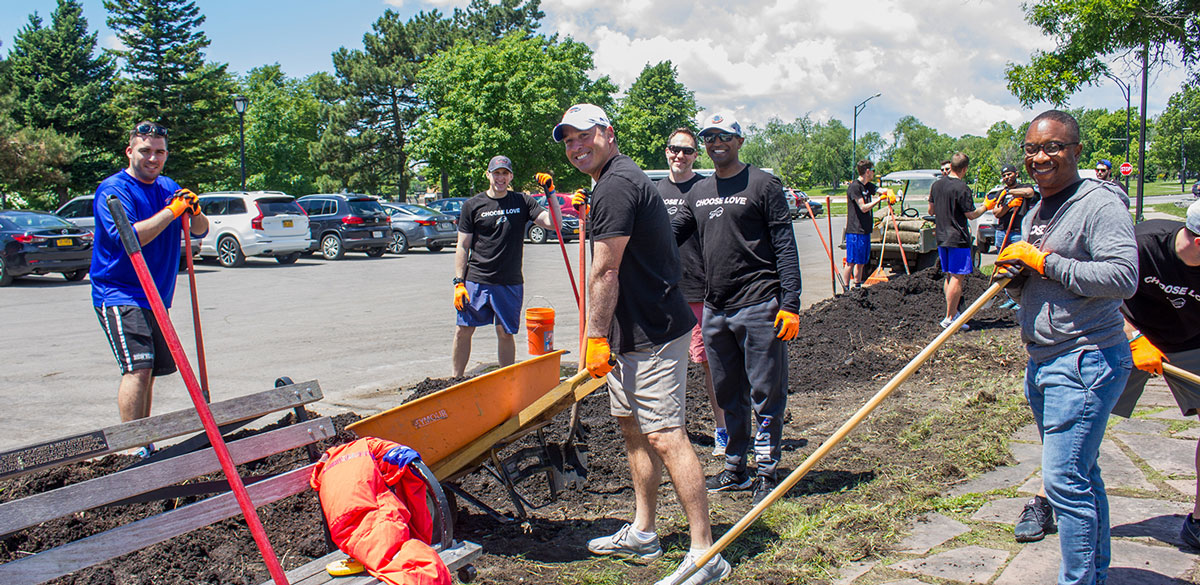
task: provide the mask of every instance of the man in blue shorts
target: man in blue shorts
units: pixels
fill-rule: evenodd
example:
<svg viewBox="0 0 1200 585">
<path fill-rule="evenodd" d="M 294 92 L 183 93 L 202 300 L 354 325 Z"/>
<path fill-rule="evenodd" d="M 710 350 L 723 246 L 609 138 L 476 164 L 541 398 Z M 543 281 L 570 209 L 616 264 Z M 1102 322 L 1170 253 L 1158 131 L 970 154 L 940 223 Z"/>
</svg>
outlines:
<svg viewBox="0 0 1200 585">
<path fill-rule="evenodd" d="M 940 325 L 945 329 L 958 315 L 958 307 L 962 296 L 965 279 L 974 269 L 971 251 L 971 241 L 969 220 L 977 218 L 987 210 L 982 207 L 976 210 L 972 191 L 963 180 L 969 165 L 969 157 L 959 151 L 950 158 L 950 174 L 947 178 L 935 181 L 931 189 L 930 198 L 933 204 L 932 211 L 935 216 L 936 236 L 942 271 L 945 275 L 944 290 L 946 301 L 946 314 Z M 967 329 L 965 322 L 961 328 Z"/>
<path fill-rule="evenodd" d="M 871 234 L 873 230 L 873 207 L 885 200 L 894 203 L 896 197 L 885 190 L 879 197 L 875 197 L 877 186 L 871 182 L 875 175 L 872 162 L 868 160 L 860 160 L 856 165 L 858 177 L 847 186 L 847 216 L 845 228 L 846 258 L 846 265 L 843 269 L 843 282 L 855 289 L 860 289 L 865 278 L 865 267 L 869 259 Z"/>
<path fill-rule="evenodd" d="M 207 234 L 209 222 L 199 209 L 197 196 L 160 173 L 167 159 L 167 129 L 147 120 L 138 124 L 131 130 L 125 152 L 130 166 L 104 179 L 96 189 L 94 201 L 95 237 L 90 275 L 95 311 L 121 369 L 122 377 L 118 391 L 118 407 L 122 422 L 149 417 L 154 377 L 175 373 L 176 366 L 120 237 L 107 203 L 109 196 L 116 196 L 122 204 L 142 247 L 142 254 L 163 303 L 170 309 L 180 260 L 182 235 L 181 214 L 192 214 L 190 231 L 194 238 Z M 147 446 L 142 454 L 147 456 L 153 447 Z"/>
<path fill-rule="evenodd" d="M 452 346 L 453 376 L 464 376 L 471 351 L 471 340 L 476 327 L 495 323 L 498 337 L 498 362 L 503 367 L 515 362 L 515 335 L 520 325 L 520 315 L 523 302 L 523 284 L 522 267 L 525 226 L 530 219 L 545 229 L 554 230 L 549 214 L 528 194 L 508 190 L 514 175 L 509 157 L 499 155 L 492 158 L 485 174 L 489 182 L 488 190 L 478 194 L 463 203 L 458 224 L 458 238 L 455 256 L 454 305 L 457 310 L 457 327 Z"/>
</svg>

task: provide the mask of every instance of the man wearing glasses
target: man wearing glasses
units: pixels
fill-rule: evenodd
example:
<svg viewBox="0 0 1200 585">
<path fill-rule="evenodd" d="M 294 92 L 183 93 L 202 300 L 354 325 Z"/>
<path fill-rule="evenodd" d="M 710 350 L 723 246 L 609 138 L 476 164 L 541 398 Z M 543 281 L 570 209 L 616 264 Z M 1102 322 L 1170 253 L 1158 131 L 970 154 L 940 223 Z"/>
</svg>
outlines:
<svg viewBox="0 0 1200 585">
<path fill-rule="evenodd" d="M 1128 209 L 1129 201 L 1125 187 L 1120 181 L 1112 177 L 1111 173 L 1112 169 L 1112 162 L 1106 159 L 1101 159 L 1096 165 L 1095 170 L 1097 179 L 1101 181 L 1105 181 L 1115 185 L 1119 188 L 1123 201 Z"/>
<path fill-rule="evenodd" d="M 709 367 L 700 324 L 702 320 L 703 304 L 706 288 L 702 254 L 698 235 L 694 234 L 679 245 L 679 250 L 682 272 L 679 287 L 692 310 L 697 322 L 691 333 L 689 349 L 689 359 L 703 366 L 706 392 L 713 410 L 714 422 L 714 442 L 713 455 L 723 457 L 728 440 L 723 411 L 716 400 L 711 371 Z M 657 187 L 666 204 L 668 215 L 673 218 L 680 206 L 687 205 L 686 195 L 703 177 L 693 171 L 693 166 L 698 157 L 698 140 L 690 128 L 678 128 L 669 137 L 665 152 L 669 168 L 668 179 L 658 181 Z"/>
<path fill-rule="evenodd" d="M 1120 307 L 1137 289 L 1138 255 L 1131 218 L 1116 189 L 1109 183 L 1080 179 L 1077 165 L 1081 149 L 1078 123 L 1070 114 L 1052 109 L 1033 118 L 1022 145 L 1026 170 L 1037 184 L 1043 198 L 1023 220 L 1024 241 L 1014 243 L 1001 252 L 995 264 L 1023 271 L 1009 287 L 1019 289 L 1021 309 L 1017 313 L 1029 357 L 1024 389 L 1043 441 L 1042 474 L 1048 501 L 1058 519 L 1061 559 L 1058 585 L 1104 583 L 1111 557 L 1108 502 L 1097 459 L 1110 412 L 1121 394 L 1133 365 Z M 1035 517 L 1043 503 L 1035 500 L 1027 509 Z M 1047 521 L 1044 508 L 1032 521 Z"/>
<path fill-rule="evenodd" d="M 744 141 L 740 124 L 730 116 L 718 114 L 705 118 L 700 134 L 716 173 L 695 186 L 688 195 L 688 205 L 681 206 L 672 223 L 678 241 L 699 232 L 707 284 L 703 314 L 702 330 L 718 403 L 724 411 L 728 437 L 723 471 L 705 481 L 709 492 L 751 489 L 755 505 L 777 486 L 776 469 L 780 459 L 788 375 L 786 342 L 798 334 L 801 281 L 797 251 L 790 216 L 779 178 L 740 161 L 738 153 Z M 747 453 L 753 445 L 757 472 L 752 478 L 747 469 Z"/>
<path fill-rule="evenodd" d="M 207 234 L 209 222 L 199 209 L 197 196 L 160 173 L 168 157 L 167 129 L 148 120 L 138 124 L 131 130 L 125 152 L 130 165 L 102 181 L 96 190 L 94 200 L 95 236 L 90 275 L 94 308 L 121 370 L 122 377 L 118 390 L 118 406 L 122 422 L 149 417 L 154 377 L 174 373 L 176 366 L 120 238 L 107 203 L 108 198 L 115 195 L 122 204 L 142 247 L 143 256 L 165 306 L 170 309 L 180 262 L 182 231 L 181 214 L 191 214 L 190 232 L 193 238 Z M 146 447 L 142 455 L 148 455 L 153 447 Z"/>
</svg>

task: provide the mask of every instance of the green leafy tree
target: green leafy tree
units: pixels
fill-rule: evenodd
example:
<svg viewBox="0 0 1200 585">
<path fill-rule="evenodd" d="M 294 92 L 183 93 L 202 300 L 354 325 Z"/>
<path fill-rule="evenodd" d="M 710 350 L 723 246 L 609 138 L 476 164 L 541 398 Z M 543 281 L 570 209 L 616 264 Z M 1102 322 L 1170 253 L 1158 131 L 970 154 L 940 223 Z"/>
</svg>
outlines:
<svg viewBox="0 0 1200 585">
<path fill-rule="evenodd" d="M 461 38 L 477 42 L 492 42 L 515 32 L 526 37 L 533 35 L 544 15 L 540 8 L 540 0 L 501 0 L 494 4 L 488 0 L 471 0 L 466 9 L 456 9 L 452 17 Z"/>
<path fill-rule="evenodd" d="M 891 170 L 904 170 L 937 168 L 940 162 L 951 155 L 954 147 L 954 139 L 925 125 L 913 116 L 909 115 L 902 118 L 898 121 L 893 132 L 893 143 L 884 154 Z"/>
<path fill-rule="evenodd" d="M 1155 121 L 1156 132 L 1148 153 L 1149 165 L 1166 174 L 1167 178 L 1177 180 L 1183 166 L 1180 152 L 1182 139 L 1183 152 L 1187 161 L 1188 174 L 1193 175 L 1200 170 L 1200 88 L 1187 84 L 1169 98 L 1167 106 Z"/>
<path fill-rule="evenodd" d="M 677 71 L 670 61 L 664 61 L 654 65 L 647 64 L 619 103 L 613 122 L 620 134 L 621 151 L 642 167 L 649 169 L 660 168 L 665 165 L 664 146 L 670 133 L 678 127 L 694 127 L 698 110 L 693 92 L 677 80 Z"/>
<path fill-rule="evenodd" d="M 316 192 L 318 170 L 309 154 L 309 146 L 318 140 L 319 103 L 316 96 L 316 86 L 320 77 L 327 74 L 315 74 L 306 79 L 287 78 L 278 63 L 252 69 L 240 82 L 240 92 L 250 100 L 245 114 L 247 190 L 279 190 L 298 196 Z M 232 167 L 239 166 L 237 149 L 230 149 L 226 165 Z"/>
<path fill-rule="evenodd" d="M 533 173 L 547 171 L 556 176 L 559 189 L 563 191 L 588 184 L 588 178 L 571 168 L 560 146 L 551 141 L 550 132 L 568 106 L 585 101 L 609 109 L 616 88 L 606 76 L 593 81 L 587 74 L 593 67 L 592 50 L 573 40 L 511 34 L 493 45 L 462 42 L 430 59 L 420 74 L 419 94 L 429 108 L 416 127 L 417 152 L 429 167 L 445 173 L 453 194 L 466 195 L 482 190 L 487 183 L 483 175 L 488 160 L 496 154 L 505 154 L 513 161 L 517 186 L 532 184 Z M 623 132 L 618 129 L 618 145 L 623 145 Z"/>
<path fill-rule="evenodd" d="M 241 183 L 236 169 L 228 166 L 228 150 L 237 147 L 237 118 L 231 100 L 235 86 L 224 65 L 205 62 L 204 49 L 211 43 L 199 28 L 206 20 L 192 0 L 105 0 L 104 5 L 109 12 L 108 23 L 125 48 L 113 52 L 122 60 L 125 74 L 118 86 L 119 119 L 127 127 L 142 119 L 155 120 L 169 129 L 170 160 L 166 174 L 192 189 L 229 188 Z"/>
<path fill-rule="evenodd" d="M 50 128 L 35 128 L 19 124 L 14 117 L 18 107 L 14 94 L 0 94 L 0 208 L 11 207 L 25 207 L 44 210 L 54 209 L 58 204 L 57 190 L 68 183 L 70 165 L 79 154 L 79 138 L 62 135 Z M 18 195 L 10 200 L 9 193 Z"/>
<path fill-rule="evenodd" d="M 96 52 L 96 32 L 88 33 L 80 2 L 76 0 L 60 0 L 47 27 L 36 13 L 30 15 L 28 24 L 17 33 L 8 61 L 8 72 L 1 78 L 16 97 L 15 119 L 28 128 L 50 128 L 59 134 L 78 137 L 79 154 L 66 171 L 69 181 L 57 183 L 60 204 L 68 199 L 68 187 L 75 191 L 92 191 L 97 183 L 120 166 L 118 158 L 121 133 L 111 108 L 116 69 L 111 57 Z"/>
<path fill-rule="evenodd" d="M 853 163 L 852 158 L 853 143 L 850 129 L 837 119 L 832 119 L 828 121 L 814 126 L 811 137 L 812 142 L 809 159 L 811 167 L 810 178 L 812 184 L 821 184 L 836 188 L 844 178 Z"/>
<path fill-rule="evenodd" d="M 778 118 L 770 118 L 764 126 L 752 125 L 746 129 L 746 139 L 738 155 L 743 161 L 761 168 L 771 168 L 786 186 L 806 188 L 812 185 L 812 167 L 810 159 L 810 139 L 815 125 L 809 117 L 805 116 L 787 124 Z"/>
</svg>

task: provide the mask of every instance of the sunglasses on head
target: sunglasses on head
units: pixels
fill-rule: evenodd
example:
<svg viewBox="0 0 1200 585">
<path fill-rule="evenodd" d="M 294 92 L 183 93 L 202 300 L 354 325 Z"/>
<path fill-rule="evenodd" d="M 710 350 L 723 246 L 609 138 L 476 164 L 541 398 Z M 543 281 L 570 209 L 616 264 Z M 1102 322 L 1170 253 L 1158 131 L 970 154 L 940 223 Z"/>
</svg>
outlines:
<svg viewBox="0 0 1200 585">
<path fill-rule="evenodd" d="M 168 130 L 164 127 L 154 124 L 148 123 L 144 123 L 135 127 L 135 133 L 139 135 L 154 135 L 164 137 L 168 137 Z"/>
<path fill-rule="evenodd" d="M 667 145 L 667 149 L 671 152 L 675 154 L 692 155 L 696 153 L 696 149 L 692 147 L 685 146 L 671 145 Z"/>
<path fill-rule="evenodd" d="M 701 136 L 701 139 L 706 143 L 710 144 L 717 141 L 724 142 L 732 141 L 738 135 L 731 133 L 712 133 Z"/>
</svg>

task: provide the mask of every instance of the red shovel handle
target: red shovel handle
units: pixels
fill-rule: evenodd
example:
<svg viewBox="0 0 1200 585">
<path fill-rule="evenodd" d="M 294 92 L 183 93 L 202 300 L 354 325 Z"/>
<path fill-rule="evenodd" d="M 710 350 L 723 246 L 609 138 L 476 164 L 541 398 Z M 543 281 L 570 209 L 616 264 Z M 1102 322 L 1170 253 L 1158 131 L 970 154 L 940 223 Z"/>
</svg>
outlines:
<svg viewBox="0 0 1200 585">
<path fill-rule="evenodd" d="M 208 437 L 270 574 L 277 585 L 288 585 L 288 581 L 267 537 L 256 510 L 237 471 L 223 438 L 205 401 L 200 387 L 142 255 L 140 244 L 124 209 L 117 196 L 109 196 L 107 203 L 121 239 L 152 309 Z"/>
</svg>

